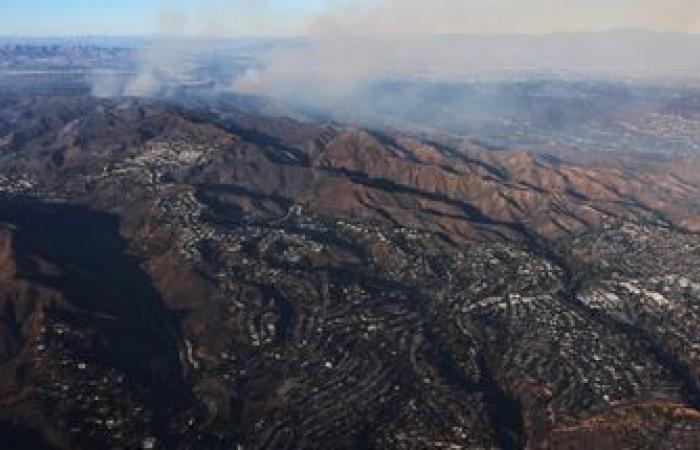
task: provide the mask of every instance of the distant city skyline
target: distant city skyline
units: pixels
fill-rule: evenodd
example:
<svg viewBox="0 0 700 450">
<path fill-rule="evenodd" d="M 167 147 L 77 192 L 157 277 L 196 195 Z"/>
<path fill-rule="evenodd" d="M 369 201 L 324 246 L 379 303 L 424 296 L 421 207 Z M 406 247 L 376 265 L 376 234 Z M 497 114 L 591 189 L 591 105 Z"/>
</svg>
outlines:
<svg viewBox="0 0 700 450">
<path fill-rule="evenodd" d="M 633 29 L 694 33 L 700 32 L 700 2 L 693 0 L 592 0 L 585 2 L 565 0 L 397 0 L 91 0 L 0 0 L 0 36 L 77 36 L 92 35 L 133 36 L 163 34 L 190 36 L 290 36 L 314 34 L 358 33 L 421 34 L 444 33 L 537 33 Z"/>
</svg>

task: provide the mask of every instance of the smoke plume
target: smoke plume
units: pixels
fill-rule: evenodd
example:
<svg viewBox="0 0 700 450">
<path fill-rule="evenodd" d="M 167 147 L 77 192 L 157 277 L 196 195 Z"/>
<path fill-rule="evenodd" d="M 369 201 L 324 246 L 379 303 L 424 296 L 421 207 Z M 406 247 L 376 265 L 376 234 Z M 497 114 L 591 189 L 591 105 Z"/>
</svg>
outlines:
<svg viewBox="0 0 700 450">
<path fill-rule="evenodd" d="M 665 32 L 660 30 L 689 31 L 700 29 L 700 2 L 685 0 L 637 0 L 632 6 L 628 0 L 590 0 L 584 3 L 562 0 L 431 0 L 333 0 L 312 11 L 301 10 L 291 1 L 203 0 L 196 9 L 164 9 L 157 19 L 159 37 L 135 54 L 133 74 L 125 79 L 101 74 L 95 77 L 93 91 L 97 95 L 157 96 L 169 93 L 173 87 L 206 83 L 216 89 L 259 95 L 323 110 L 358 109 L 371 98 L 372 87 L 387 80 L 417 80 L 436 82 L 491 80 L 518 75 L 610 78 L 665 77 L 695 77 L 700 69 L 700 35 Z M 244 40 L 241 35 L 273 35 L 274 39 Z M 655 30 L 600 31 L 618 27 Z M 295 38 L 278 36 L 303 35 Z"/>
</svg>

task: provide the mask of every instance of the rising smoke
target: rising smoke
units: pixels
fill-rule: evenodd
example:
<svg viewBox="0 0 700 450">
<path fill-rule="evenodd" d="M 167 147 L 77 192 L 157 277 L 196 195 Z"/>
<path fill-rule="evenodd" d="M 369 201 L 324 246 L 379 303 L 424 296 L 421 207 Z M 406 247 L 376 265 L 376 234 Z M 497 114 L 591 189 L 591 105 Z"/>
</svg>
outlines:
<svg viewBox="0 0 700 450">
<path fill-rule="evenodd" d="M 447 102 L 463 116 L 487 107 L 475 98 L 511 105 L 508 93 L 466 96 L 452 92 L 445 95 L 443 87 L 462 82 L 495 82 L 521 77 L 536 78 L 616 80 L 627 79 L 694 78 L 700 69 L 700 35 L 681 33 L 700 30 L 700 2 L 685 0 L 605 0 L 574 1 L 558 0 L 373 0 L 336 0 L 311 13 L 299 14 L 283 1 L 205 0 L 193 11 L 164 10 L 158 19 L 159 36 L 135 54 L 133 73 L 128 77 L 95 76 L 93 91 L 96 95 L 161 96 L 178 92 L 183 85 L 199 85 L 211 90 L 258 95 L 316 110 L 358 116 L 422 109 L 433 115 L 441 110 L 433 103 L 458 98 L 464 103 Z M 242 40 L 241 35 L 278 36 L 270 39 Z M 414 82 L 409 90 L 393 83 Z"/>
</svg>

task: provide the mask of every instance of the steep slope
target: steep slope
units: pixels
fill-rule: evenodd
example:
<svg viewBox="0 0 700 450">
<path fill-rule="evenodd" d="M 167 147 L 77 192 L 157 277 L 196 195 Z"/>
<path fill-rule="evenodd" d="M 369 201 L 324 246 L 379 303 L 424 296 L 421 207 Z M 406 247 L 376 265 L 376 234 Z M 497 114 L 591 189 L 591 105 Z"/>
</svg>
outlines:
<svg viewBox="0 0 700 450">
<path fill-rule="evenodd" d="M 700 434 L 698 311 L 699 282 L 697 272 L 700 179 L 697 161 L 618 155 L 601 161 L 580 155 L 486 150 L 468 142 L 432 142 L 333 124 L 321 125 L 248 115 L 224 105 L 188 108 L 148 101 L 7 97 L 0 100 L 0 298 L 4 304 L 0 332 L 0 420 L 0 436 L 24 435 L 13 416 L 61 448 L 402 448 L 576 448 L 637 446 L 695 448 Z"/>
<path fill-rule="evenodd" d="M 604 220 L 612 218 L 667 220 L 685 228 L 696 229 L 699 225 L 697 212 L 698 176 L 692 169 L 698 162 L 640 158 L 626 159 L 610 156 L 608 162 L 588 162 L 572 155 L 538 155 L 530 153 L 491 152 L 467 143 L 452 147 L 407 138 L 333 126 L 319 127 L 291 124 L 284 119 L 272 124 L 266 119 L 260 125 L 235 115 L 236 122 L 223 122 L 222 126 L 277 150 L 275 154 L 235 150 L 227 156 L 226 162 L 236 162 L 235 169 L 227 164 L 213 164 L 205 169 L 207 176 L 218 183 L 243 187 L 252 191 L 276 194 L 325 214 L 371 218 L 445 233 L 456 238 L 469 238 L 496 233 L 512 236 L 523 230 L 543 237 L 557 237 L 600 226 Z"/>
</svg>

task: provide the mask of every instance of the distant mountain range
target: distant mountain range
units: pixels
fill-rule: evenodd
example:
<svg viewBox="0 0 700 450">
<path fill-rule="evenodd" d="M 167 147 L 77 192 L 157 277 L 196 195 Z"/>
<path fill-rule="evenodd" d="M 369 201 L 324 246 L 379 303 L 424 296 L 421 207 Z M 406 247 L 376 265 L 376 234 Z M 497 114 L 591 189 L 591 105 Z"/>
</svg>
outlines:
<svg viewBox="0 0 700 450">
<path fill-rule="evenodd" d="M 260 55 L 269 50 L 309 48 L 338 45 L 363 46 L 366 53 L 376 50 L 366 44 L 374 41 L 383 46 L 391 46 L 394 53 L 391 57 L 394 63 L 416 64 L 420 61 L 422 70 L 426 70 L 426 63 L 432 62 L 436 67 L 483 71 L 516 70 L 578 72 L 612 75 L 623 73 L 664 75 L 690 73 L 700 68 L 700 61 L 694 56 L 700 47 L 700 34 L 666 33 L 638 30 L 613 30 L 597 32 L 538 34 L 450 35 L 413 36 L 379 36 L 375 35 L 326 37 L 303 36 L 292 38 L 242 38 L 157 36 L 123 37 L 78 36 L 72 37 L 0 37 L 0 45 L 65 46 L 69 47 L 84 46 L 138 49 L 166 42 L 181 42 L 185 45 L 198 45 L 202 48 L 218 46 L 225 49 L 245 48 L 248 53 Z"/>
</svg>

